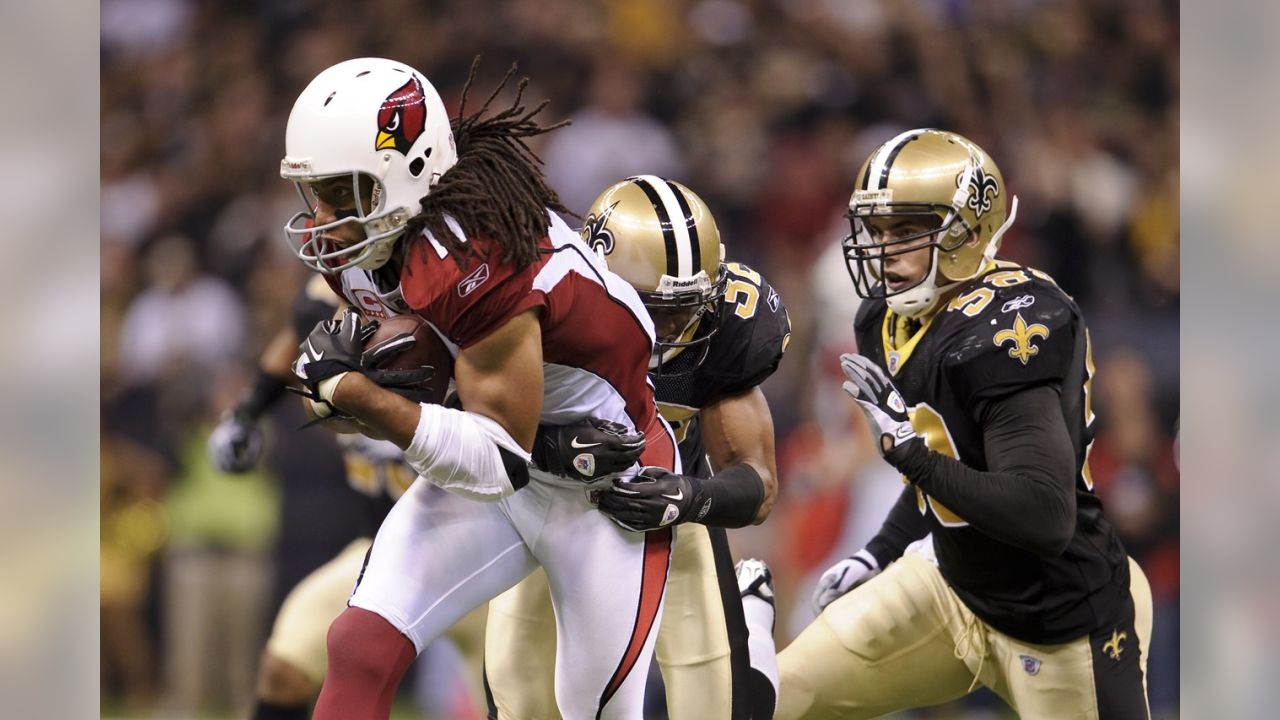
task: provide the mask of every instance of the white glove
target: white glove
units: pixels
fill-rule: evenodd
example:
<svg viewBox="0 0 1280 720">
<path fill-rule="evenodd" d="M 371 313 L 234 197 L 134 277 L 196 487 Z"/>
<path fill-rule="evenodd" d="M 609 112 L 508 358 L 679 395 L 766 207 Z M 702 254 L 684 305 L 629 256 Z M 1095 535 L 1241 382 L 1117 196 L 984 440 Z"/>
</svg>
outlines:
<svg viewBox="0 0 1280 720">
<path fill-rule="evenodd" d="M 853 556 L 840 561 L 826 570 L 820 578 L 812 598 L 816 612 L 820 614 L 825 607 L 851 590 L 869 580 L 880 572 L 877 561 L 866 549 L 859 551 Z"/>
<path fill-rule="evenodd" d="M 208 440 L 208 451 L 211 463 L 220 472 L 238 474 L 248 472 L 259 462 L 263 448 L 263 438 L 261 429 L 256 421 L 239 412 L 232 411 L 225 414 L 212 432 Z"/>
<path fill-rule="evenodd" d="M 864 356 L 844 353 L 841 357 L 841 367 L 848 380 L 841 387 L 856 400 L 867 418 L 878 449 L 882 456 L 918 437 L 910 424 L 904 400 L 883 370 L 872 360 Z"/>
</svg>

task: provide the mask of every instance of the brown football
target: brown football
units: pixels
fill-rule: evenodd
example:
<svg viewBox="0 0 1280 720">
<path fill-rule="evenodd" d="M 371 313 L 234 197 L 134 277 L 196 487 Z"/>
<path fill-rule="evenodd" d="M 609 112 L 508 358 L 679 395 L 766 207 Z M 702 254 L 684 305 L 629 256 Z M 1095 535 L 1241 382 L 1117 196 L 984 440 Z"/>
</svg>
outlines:
<svg viewBox="0 0 1280 720">
<path fill-rule="evenodd" d="M 436 370 L 427 388 L 427 401 L 439 404 L 444 401 L 452 371 L 452 357 L 443 342 L 426 321 L 416 315 L 400 315 L 381 320 L 379 327 L 365 345 L 367 349 L 401 334 L 411 334 L 416 340 L 414 345 L 380 364 L 377 369 L 388 370 L 402 370 L 430 366 Z"/>
<path fill-rule="evenodd" d="M 434 368 L 435 372 L 426 389 L 426 401 L 439 404 L 444 402 L 452 372 L 452 357 L 443 342 L 425 321 L 416 315 L 400 315 L 381 320 L 378 328 L 365 345 L 366 349 L 401 334 L 412 334 L 416 340 L 413 346 L 378 365 L 376 369 L 389 370 L 401 370 L 429 366 Z M 321 423 L 322 427 L 341 434 L 362 433 L 374 439 L 383 439 L 379 433 L 350 418 L 344 419 L 334 418 Z"/>
</svg>

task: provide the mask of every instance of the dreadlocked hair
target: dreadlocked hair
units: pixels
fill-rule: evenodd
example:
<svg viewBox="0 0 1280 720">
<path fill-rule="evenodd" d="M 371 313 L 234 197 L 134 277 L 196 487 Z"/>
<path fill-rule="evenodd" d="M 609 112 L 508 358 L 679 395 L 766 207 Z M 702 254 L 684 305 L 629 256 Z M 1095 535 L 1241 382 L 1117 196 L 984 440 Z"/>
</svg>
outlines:
<svg viewBox="0 0 1280 720">
<path fill-rule="evenodd" d="M 472 243 L 461 242 L 445 223 L 446 216 L 456 221 L 466 237 L 486 237 L 498 244 L 503 262 L 511 262 L 522 269 L 538 259 L 538 241 L 546 235 L 549 222 L 547 208 L 571 215 L 546 182 L 541 171 L 542 160 L 526 146 L 527 139 L 570 124 L 568 120 L 543 128 L 532 119 L 548 105 L 547 99 L 528 112 L 521 103 L 529 78 L 520 79 L 514 101 L 508 109 L 485 119 L 491 104 L 517 71 L 514 63 L 478 111 L 464 117 L 467 96 L 478 70 L 479 56 L 473 62 L 456 115 L 450 123 L 457 146 L 458 161 L 420 201 L 421 212 L 411 220 L 406 235 L 415 239 L 425 226 L 463 268 L 480 255 Z"/>
</svg>

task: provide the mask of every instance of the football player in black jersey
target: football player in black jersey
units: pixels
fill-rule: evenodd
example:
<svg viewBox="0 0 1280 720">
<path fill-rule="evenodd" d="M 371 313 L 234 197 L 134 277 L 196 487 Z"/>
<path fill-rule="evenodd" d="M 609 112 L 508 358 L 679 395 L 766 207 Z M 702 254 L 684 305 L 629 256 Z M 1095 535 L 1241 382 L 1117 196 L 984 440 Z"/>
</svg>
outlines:
<svg viewBox="0 0 1280 720">
<path fill-rule="evenodd" d="M 861 552 L 826 571 L 814 596 L 823 613 L 779 656 L 781 686 L 777 716 L 783 718 L 865 718 L 951 700 L 986 684 L 1024 717 L 1147 718 L 1145 671 L 1151 628 L 1151 596 L 1144 574 L 1127 555 L 1094 494 L 1087 461 L 1094 428 L 1091 342 L 1078 306 L 1048 276 L 1038 270 L 994 259 L 1002 235 L 1012 223 L 1018 208 L 993 160 L 974 143 L 954 133 L 922 128 L 902 133 L 874 151 L 857 176 L 848 214 L 853 231 L 844 241 L 846 261 L 863 304 L 854 324 L 860 355 L 842 355 L 846 390 L 864 411 L 883 458 L 902 473 L 906 488 L 876 537 Z M 742 564 L 739 578 L 748 607 L 767 607 L 768 570 L 756 562 Z M 904 548 L 930 533 L 936 560 Z M 752 626 L 753 637 L 770 629 Z"/>
<path fill-rule="evenodd" d="M 760 523 L 768 516 L 777 488 L 772 417 L 759 385 L 775 371 L 790 340 L 790 320 L 778 294 L 753 268 L 726 262 L 714 218 L 702 199 L 681 184 L 654 176 L 636 176 L 609 187 L 592 204 L 581 232 L 585 242 L 638 291 L 653 320 L 657 339 L 649 370 L 660 412 L 675 430 L 686 476 L 651 469 L 598 495 L 598 508 L 626 528 L 642 532 L 678 524 L 656 653 L 666 687 L 669 716 L 676 720 L 749 719 L 753 707 L 773 707 L 772 678 L 759 683 L 749 679 L 754 672 L 776 675 L 771 647 L 767 666 L 754 669 L 748 657 L 746 627 L 724 529 Z M 539 572 L 492 602 L 486 636 L 486 674 L 499 717 L 544 720 L 559 717 L 552 688 L 552 665 L 528 662 L 529 652 L 554 647 L 554 623 L 544 575 Z M 747 697 L 760 690 L 768 697 Z"/>
<path fill-rule="evenodd" d="M 277 615 L 259 666 L 252 720 L 305 720 L 325 675 L 327 660 L 326 635 L 332 622 L 344 608 L 376 532 L 392 505 L 418 477 L 397 446 L 388 441 L 373 440 L 355 432 L 337 435 L 349 484 L 359 495 L 352 508 L 361 513 L 363 533 L 323 566 L 313 571 L 289 592 Z M 282 395 L 293 377 L 290 369 L 297 355 L 299 338 L 305 338 L 318 323 L 333 317 L 344 304 L 320 276 L 315 276 L 296 294 L 291 313 L 291 323 L 282 328 L 264 350 L 255 384 L 237 406 L 226 413 L 209 438 L 208 447 L 213 465 L 225 473 L 245 473 L 258 464 L 265 446 L 259 419 Z M 643 445 L 643 434 L 623 434 L 597 418 L 570 425 L 539 427 L 535 463 L 546 470 L 585 481 L 633 465 Z M 482 656 L 486 610 L 482 604 L 445 632 L 458 649 L 466 667 L 465 677 L 474 702 L 483 703 Z M 589 451 L 569 448 L 560 437 L 572 437 L 594 445 Z M 586 473 L 571 462 L 588 451 L 590 471 Z"/>
</svg>

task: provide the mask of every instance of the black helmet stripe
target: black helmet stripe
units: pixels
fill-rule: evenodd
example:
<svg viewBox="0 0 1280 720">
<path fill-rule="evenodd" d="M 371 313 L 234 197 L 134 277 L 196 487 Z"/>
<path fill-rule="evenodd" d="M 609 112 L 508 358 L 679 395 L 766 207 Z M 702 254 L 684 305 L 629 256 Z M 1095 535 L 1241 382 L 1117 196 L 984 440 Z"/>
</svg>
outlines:
<svg viewBox="0 0 1280 720">
<path fill-rule="evenodd" d="M 651 203 L 659 220 L 665 242 L 666 254 L 666 274 L 675 277 L 679 277 L 679 260 L 678 243 L 670 212 L 652 181 L 659 180 L 653 176 L 634 176 L 628 179 L 642 190 Z"/>
<path fill-rule="evenodd" d="M 923 130 L 910 130 L 900 134 L 882 146 L 873 158 L 863 179 L 862 189 L 885 189 L 891 168 L 898 155 L 906 145 L 923 134 Z"/>
<path fill-rule="evenodd" d="M 692 274 L 696 274 L 701 269 L 700 247 L 695 218 L 684 192 L 677 186 L 669 180 L 662 181 L 668 186 L 676 199 L 688 230 L 688 237 L 692 269 Z"/>
</svg>

